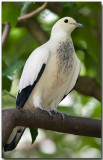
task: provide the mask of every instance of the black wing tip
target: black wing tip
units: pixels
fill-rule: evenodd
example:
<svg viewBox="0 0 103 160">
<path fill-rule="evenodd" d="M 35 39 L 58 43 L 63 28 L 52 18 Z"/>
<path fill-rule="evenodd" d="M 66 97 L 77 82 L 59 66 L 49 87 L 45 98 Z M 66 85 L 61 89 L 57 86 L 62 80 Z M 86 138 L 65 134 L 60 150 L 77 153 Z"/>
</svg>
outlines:
<svg viewBox="0 0 103 160">
<path fill-rule="evenodd" d="M 37 78 L 32 85 L 29 85 L 24 88 L 19 92 L 18 93 L 16 101 L 16 104 L 17 108 L 23 108 L 23 106 L 24 106 L 32 91 L 35 86 L 38 82 L 42 75 L 44 71 L 46 64 L 44 63 L 41 68 L 38 74 Z"/>
<path fill-rule="evenodd" d="M 6 144 L 4 147 L 4 152 L 11 151 L 16 148 L 15 143 L 13 142 L 9 144 Z"/>
</svg>

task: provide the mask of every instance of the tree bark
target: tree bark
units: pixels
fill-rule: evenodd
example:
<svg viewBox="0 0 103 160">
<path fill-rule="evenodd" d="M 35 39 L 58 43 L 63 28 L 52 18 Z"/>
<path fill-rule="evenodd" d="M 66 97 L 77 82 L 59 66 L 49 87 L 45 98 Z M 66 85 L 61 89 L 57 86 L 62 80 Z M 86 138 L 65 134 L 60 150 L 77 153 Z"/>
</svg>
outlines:
<svg viewBox="0 0 103 160">
<path fill-rule="evenodd" d="M 87 76 L 80 76 L 78 79 L 78 80 L 74 88 L 74 89 L 82 94 L 89 96 L 91 96 L 95 98 L 100 101 L 101 101 L 101 88 L 94 78 L 91 78 Z"/>
<path fill-rule="evenodd" d="M 5 145 L 14 127 L 19 126 L 31 127 L 38 128 L 42 128 L 48 130 L 49 130 L 66 133 L 77 135 L 85 136 L 96 137 L 100 138 L 101 136 L 101 120 L 87 118 L 81 117 L 77 117 L 65 115 L 64 114 L 65 118 L 63 121 L 60 114 L 58 113 L 56 114 L 52 113 L 53 117 L 51 118 L 46 111 L 42 111 L 38 109 L 34 110 L 29 110 L 21 109 L 23 110 L 17 109 L 6 109 L 8 110 L 3 110 L 2 119 L 2 147 Z"/>
</svg>

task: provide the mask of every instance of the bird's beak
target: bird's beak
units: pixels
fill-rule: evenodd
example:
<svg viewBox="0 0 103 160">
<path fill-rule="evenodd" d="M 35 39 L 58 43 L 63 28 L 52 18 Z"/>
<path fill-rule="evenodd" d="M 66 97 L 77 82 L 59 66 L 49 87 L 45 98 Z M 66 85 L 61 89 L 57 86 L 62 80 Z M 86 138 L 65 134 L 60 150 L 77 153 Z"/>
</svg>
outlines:
<svg viewBox="0 0 103 160">
<path fill-rule="evenodd" d="M 78 27 L 83 27 L 83 25 L 79 23 L 72 23 Z"/>
</svg>

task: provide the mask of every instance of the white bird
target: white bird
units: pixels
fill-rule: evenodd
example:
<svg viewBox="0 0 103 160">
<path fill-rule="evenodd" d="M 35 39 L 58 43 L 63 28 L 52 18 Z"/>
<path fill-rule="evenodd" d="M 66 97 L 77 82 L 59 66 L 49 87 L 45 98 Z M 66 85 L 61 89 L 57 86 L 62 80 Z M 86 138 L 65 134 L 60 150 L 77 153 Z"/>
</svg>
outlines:
<svg viewBox="0 0 103 160">
<path fill-rule="evenodd" d="M 53 27 L 51 32 L 51 36 L 49 40 L 44 44 L 33 51 L 26 62 L 22 73 L 19 85 L 19 91 L 17 96 L 16 105 L 19 108 L 29 109 L 33 109 L 38 108 L 47 110 L 50 116 L 51 114 L 50 110 L 55 110 L 55 113 L 58 105 L 64 97 L 68 95 L 68 93 L 72 90 L 75 85 L 80 72 L 81 66 L 80 60 L 78 59 L 76 55 L 71 37 L 71 34 L 73 30 L 77 27 L 82 27 L 83 25 L 76 22 L 73 18 L 69 17 L 65 17 L 57 21 L 57 22 Z M 16 127 L 11 134 L 7 143 L 4 148 L 4 151 L 9 151 L 15 148 L 19 141 L 25 129 L 24 127 Z"/>
</svg>

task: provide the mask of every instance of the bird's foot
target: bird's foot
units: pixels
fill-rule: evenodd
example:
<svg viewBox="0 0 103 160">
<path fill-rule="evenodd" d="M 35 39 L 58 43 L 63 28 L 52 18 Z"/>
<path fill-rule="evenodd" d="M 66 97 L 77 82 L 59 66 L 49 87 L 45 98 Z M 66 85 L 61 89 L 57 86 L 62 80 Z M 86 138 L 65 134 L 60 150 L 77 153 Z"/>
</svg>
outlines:
<svg viewBox="0 0 103 160">
<path fill-rule="evenodd" d="M 50 115 L 48 116 L 53 117 L 50 109 L 42 108 L 41 106 L 37 108 L 40 109 L 41 111 L 45 111 Z"/>
<path fill-rule="evenodd" d="M 44 109 L 46 108 L 42 109 L 48 113 L 50 117 L 53 117 L 51 111 L 48 109 Z"/>
<path fill-rule="evenodd" d="M 53 117 L 52 112 L 54 112 L 56 114 L 60 114 L 63 121 L 64 119 L 65 121 L 65 117 L 64 113 L 59 112 L 57 109 L 50 109 L 42 108 L 42 106 L 41 106 L 36 109 L 38 109 L 42 111 L 46 111 L 52 119 Z"/>
<path fill-rule="evenodd" d="M 60 112 L 56 109 L 51 109 L 53 110 L 49 110 L 55 113 L 56 115 L 57 113 L 61 115 L 62 120 L 65 120 L 65 116 L 64 113 Z"/>
</svg>

